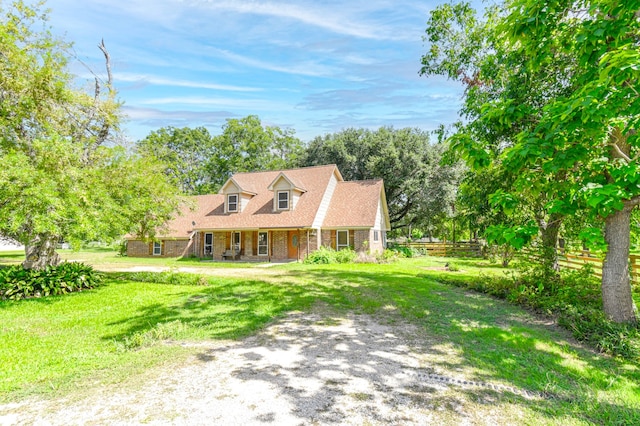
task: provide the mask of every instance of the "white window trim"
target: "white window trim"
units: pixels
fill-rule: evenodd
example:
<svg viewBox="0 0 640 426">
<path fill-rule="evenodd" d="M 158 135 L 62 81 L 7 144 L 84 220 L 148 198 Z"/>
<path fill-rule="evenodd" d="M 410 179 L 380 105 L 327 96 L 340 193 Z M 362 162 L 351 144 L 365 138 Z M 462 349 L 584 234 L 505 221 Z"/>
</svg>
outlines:
<svg viewBox="0 0 640 426">
<path fill-rule="evenodd" d="M 379 240 L 379 231 L 377 230 L 373 230 L 373 238 L 374 242 L 378 242 Z"/>
<path fill-rule="evenodd" d="M 153 242 L 153 248 L 152 252 L 154 256 L 161 256 L 162 254 L 162 243 L 160 242 Z"/>
<path fill-rule="evenodd" d="M 203 253 L 205 256 L 208 255 L 213 255 L 214 238 L 213 233 L 208 232 L 204 234 Z M 207 245 L 207 236 L 210 235 L 211 237 L 211 243 Z M 209 246 L 210 251 L 207 254 L 207 247 Z"/>
<path fill-rule="evenodd" d="M 337 230 L 336 233 L 336 250 L 340 250 L 342 249 L 349 248 L 349 230 Z M 346 233 L 346 245 L 342 244 L 342 246 L 339 242 L 339 234 L 342 233 Z"/>
<path fill-rule="evenodd" d="M 258 256 L 268 256 L 269 248 L 269 237 L 268 232 L 258 232 Z M 260 243 L 260 234 L 266 234 L 266 245 L 263 244 L 262 246 Z M 260 253 L 260 249 L 261 247 L 265 247 L 266 248 L 266 252 L 262 254 Z"/>
<path fill-rule="evenodd" d="M 290 204 L 290 191 L 278 191 L 277 194 L 276 204 L 277 206 L 277 210 L 289 210 Z M 280 194 L 286 194 L 286 207 L 280 207 L 280 202 L 285 200 L 280 200 Z"/>
<path fill-rule="evenodd" d="M 238 212 L 239 198 L 238 194 L 228 194 L 227 197 L 227 212 Z M 232 210 L 230 206 L 231 206 L 231 200 L 230 202 L 231 197 L 235 197 L 235 209 Z"/>
</svg>

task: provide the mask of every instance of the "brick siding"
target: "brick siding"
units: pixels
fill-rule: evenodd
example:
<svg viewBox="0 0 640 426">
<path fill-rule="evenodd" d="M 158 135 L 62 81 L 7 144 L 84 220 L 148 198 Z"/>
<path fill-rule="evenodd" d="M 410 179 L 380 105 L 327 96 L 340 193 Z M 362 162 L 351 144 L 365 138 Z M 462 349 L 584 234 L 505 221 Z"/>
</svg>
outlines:
<svg viewBox="0 0 640 426">
<path fill-rule="evenodd" d="M 160 241 L 162 244 L 162 255 L 152 255 L 152 243 L 147 243 L 140 240 L 129 240 L 127 243 L 127 256 L 134 257 L 181 257 L 190 255 L 191 244 L 191 240 L 164 240 Z"/>
</svg>

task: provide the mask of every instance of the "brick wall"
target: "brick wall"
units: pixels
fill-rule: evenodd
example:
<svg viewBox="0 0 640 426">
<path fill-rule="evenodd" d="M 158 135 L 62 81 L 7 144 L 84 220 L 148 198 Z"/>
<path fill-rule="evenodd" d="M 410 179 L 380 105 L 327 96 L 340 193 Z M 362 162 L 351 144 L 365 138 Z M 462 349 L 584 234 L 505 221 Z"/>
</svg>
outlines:
<svg viewBox="0 0 640 426">
<path fill-rule="evenodd" d="M 330 248 L 334 248 L 335 250 L 335 231 L 329 230 L 322 230 L 321 233 L 321 245 Z"/>
<path fill-rule="evenodd" d="M 189 255 L 189 250 L 191 247 L 191 240 L 165 240 L 164 244 L 162 257 L 181 257 Z"/>
<path fill-rule="evenodd" d="M 353 235 L 354 240 L 351 244 L 356 252 L 366 252 L 370 247 L 369 243 L 370 241 L 369 230 L 355 230 Z"/>
<path fill-rule="evenodd" d="M 147 243 L 140 240 L 129 240 L 127 244 L 127 256 L 134 257 L 181 257 L 190 255 L 191 245 L 191 240 L 162 240 L 162 255 L 153 255 L 149 245 L 154 243 Z"/>
<path fill-rule="evenodd" d="M 288 232 L 286 231 L 271 231 L 271 255 L 272 259 L 279 260 L 286 260 L 288 257 L 288 248 L 287 244 Z"/>
<path fill-rule="evenodd" d="M 134 257 L 149 257 L 150 250 L 149 249 L 149 244 L 139 240 L 129 240 L 127 243 L 127 256 Z"/>
</svg>

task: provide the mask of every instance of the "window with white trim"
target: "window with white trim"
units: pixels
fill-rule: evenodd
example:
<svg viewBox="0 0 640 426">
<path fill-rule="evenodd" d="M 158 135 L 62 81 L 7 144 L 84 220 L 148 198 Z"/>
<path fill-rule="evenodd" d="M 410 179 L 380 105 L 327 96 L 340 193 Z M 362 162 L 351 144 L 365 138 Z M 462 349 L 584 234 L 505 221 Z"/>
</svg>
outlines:
<svg viewBox="0 0 640 426">
<path fill-rule="evenodd" d="M 162 255 L 162 243 L 160 242 L 154 242 L 153 245 L 153 255 L 156 256 Z"/>
<path fill-rule="evenodd" d="M 378 230 L 374 230 L 373 233 L 373 240 L 376 242 L 380 241 L 379 240 L 379 232 Z"/>
<path fill-rule="evenodd" d="M 205 233 L 204 236 L 204 255 L 207 256 L 211 256 L 213 253 L 213 234 L 211 233 Z"/>
<path fill-rule="evenodd" d="M 339 250 L 349 248 L 349 231 L 347 230 L 339 230 L 337 231 L 336 240 L 336 249 Z"/>
<path fill-rule="evenodd" d="M 236 194 L 228 194 L 227 199 L 227 211 L 230 212 L 237 212 L 238 210 L 238 195 Z"/>
<path fill-rule="evenodd" d="M 277 196 L 277 202 L 278 210 L 288 210 L 289 208 L 289 191 L 278 191 Z"/>
<path fill-rule="evenodd" d="M 269 255 L 268 254 L 268 233 L 266 232 L 259 232 L 258 235 L 258 255 L 263 256 Z"/>
</svg>

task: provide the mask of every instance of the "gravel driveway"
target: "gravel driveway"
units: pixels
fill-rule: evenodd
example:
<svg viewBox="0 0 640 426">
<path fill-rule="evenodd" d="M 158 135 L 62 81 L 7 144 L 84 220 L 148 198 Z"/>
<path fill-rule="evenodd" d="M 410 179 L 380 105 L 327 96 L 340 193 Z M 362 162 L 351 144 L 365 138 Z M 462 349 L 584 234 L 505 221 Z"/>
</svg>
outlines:
<svg viewBox="0 0 640 426">
<path fill-rule="evenodd" d="M 358 425 L 375 424 L 489 424 L 504 423 L 503 402 L 515 398 L 532 398 L 524 393 L 492 384 L 465 381 L 469 373 L 457 368 L 444 369 L 448 361 L 453 367 L 458 361 L 454 351 L 448 351 L 446 344 L 430 343 L 424 332 L 412 325 L 385 318 L 354 314 L 338 317 L 319 307 L 311 313 L 292 313 L 254 336 L 240 341 L 208 342 L 195 344 L 197 354 L 180 366 L 164 367 L 150 373 L 148 379 L 118 386 L 101 386 L 83 393 L 84 397 L 63 398 L 52 400 L 29 400 L 14 404 L 0 405 L 0 424 L 73 425 L 119 425 L 140 424 L 163 425 L 296 425 L 332 424 Z M 513 417 L 507 423 L 518 422 Z"/>
</svg>

